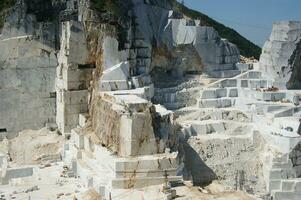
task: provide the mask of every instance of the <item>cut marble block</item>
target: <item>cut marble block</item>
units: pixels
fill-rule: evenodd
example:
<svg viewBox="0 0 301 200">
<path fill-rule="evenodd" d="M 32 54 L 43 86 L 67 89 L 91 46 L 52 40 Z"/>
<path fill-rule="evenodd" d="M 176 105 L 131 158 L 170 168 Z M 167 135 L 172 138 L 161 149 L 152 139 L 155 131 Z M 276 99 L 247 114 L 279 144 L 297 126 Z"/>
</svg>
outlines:
<svg viewBox="0 0 301 200">
<path fill-rule="evenodd" d="M 116 171 L 116 178 L 128 178 L 134 175 L 134 176 L 141 177 L 151 177 L 164 176 L 165 171 L 166 172 L 171 176 L 176 176 L 177 160 L 176 161 L 177 155 L 177 153 L 170 153 L 166 154 L 161 154 L 142 156 L 137 157 L 133 158 L 120 158 L 115 160 L 114 170 Z M 137 174 L 134 173 L 137 172 Z"/>
<path fill-rule="evenodd" d="M 131 110 L 136 112 L 140 112 L 146 110 L 148 108 L 149 102 L 146 100 L 139 97 L 135 95 L 130 95 L 131 94 L 127 95 L 116 95 L 115 102 L 118 104 L 120 104 L 127 107 Z"/>
<path fill-rule="evenodd" d="M 137 188 L 141 188 L 154 185 L 158 185 L 170 182 L 173 182 L 181 180 L 181 178 L 177 176 L 172 176 L 174 177 L 166 177 L 168 178 L 162 177 L 152 177 L 140 178 L 134 179 L 136 178 L 122 179 L 116 179 L 112 181 L 112 188 L 115 189 L 124 189 Z"/>
<path fill-rule="evenodd" d="M 151 84 L 151 79 L 149 75 L 139 75 L 141 76 L 132 77 L 133 86 L 136 88 L 138 88 L 146 86 L 150 84 Z"/>
<path fill-rule="evenodd" d="M 177 163 L 176 159 L 177 157 L 177 153 L 173 153 L 171 154 L 162 154 L 149 156 L 145 156 L 137 157 L 133 159 L 117 159 L 115 162 L 115 178 L 112 182 L 112 187 L 115 188 L 133 188 L 131 187 L 137 188 L 144 187 L 152 185 L 164 184 L 170 181 L 178 181 L 182 179 L 176 175 Z"/>
<path fill-rule="evenodd" d="M 249 63 L 237 63 L 236 66 L 237 69 L 241 71 L 247 71 L 253 68 L 253 64 Z"/>
<path fill-rule="evenodd" d="M 26 167 L 22 166 L 24 167 L 8 168 L 0 170 L 1 175 L 0 179 L 0 183 L 3 185 L 9 184 L 9 181 L 13 179 L 20 178 L 29 177 L 34 175 L 34 167 L 30 166 Z"/>
<path fill-rule="evenodd" d="M 56 118 L 56 122 L 60 131 L 63 133 L 70 133 L 72 128 L 75 128 L 79 122 L 79 114 L 88 112 L 88 89 L 90 85 L 90 80 L 92 79 L 93 65 L 89 63 L 85 31 L 84 26 L 81 22 L 69 21 L 61 23 L 63 27 L 61 45 L 58 57 L 59 64 L 56 71 L 56 89 L 57 93 L 56 110 L 57 111 Z"/>
<path fill-rule="evenodd" d="M 199 100 L 198 104 L 200 108 L 221 108 L 230 107 L 235 105 L 235 98 L 219 98 L 217 99 L 203 99 Z"/>
<path fill-rule="evenodd" d="M 0 153 L 0 167 L 1 169 L 4 163 L 5 163 L 5 159 L 7 159 L 6 155 L 5 155 L 2 153 Z"/>
<path fill-rule="evenodd" d="M 87 48 L 86 35 L 84 28 L 84 24 L 80 22 L 74 21 L 67 21 L 62 23 L 62 33 L 61 46 L 60 51 L 58 57 L 59 63 L 62 64 L 67 65 L 71 63 L 78 64 L 87 64 L 89 58 L 89 53 Z"/>
<path fill-rule="evenodd" d="M 170 181 L 178 181 L 182 179 L 176 175 L 177 163 L 177 153 L 168 153 L 124 158 L 115 155 L 107 149 L 98 144 L 94 144 L 91 138 L 83 133 L 81 128 L 77 128 L 72 130 L 69 147 L 64 149 L 65 151 L 64 155 L 69 155 L 69 159 L 77 158 L 77 166 L 73 169 L 76 173 L 85 183 L 85 184 L 98 189 L 105 186 L 110 189 L 122 189 L 137 188 L 166 183 Z M 78 155 L 80 151 L 81 156 Z"/>
<path fill-rule="evenodd" d="M 259 100 L 266 101 L 280 101 L 286 98 L 286 93 L 284 92 L 256 92 L 255 97 L 256 98 Z"/>
<path fill-rule="evenodd" d="M 88 114 L 86 114 L 80 113 L 79 116 L 79 126 L 83 128 L 84 126 L 85 128 L 88 118 Z"/>
<path fill-rule="evenodd" d="M 244 88 L 258 89 L 261 88 L 267 88 L 269 83 L 268 82 L 267 80 L 261 79 L 240 79 L 238 83 L 238 86 Z"/>
<path fill-rule="evenodd" d="M 88 110 L 88 90 L 68 91 L 62 90 L 58 90 L 57 93 L 57 113 L 56 120 L 59 130 L 63 133 L 70 133 L 72 128 L 74 128 L 78 125 L 79 121 L 79 114 L 82 113 L 86 113 Z"/>
<path fill-rule="evenodd" d="M 237 88 L 233 88 L 229 87 L 231 88 L 212 88 L 201 90 L 201 96 L 200 94 L 201 99 L 211 99 L 227 97 L 238 97 L 238 90 Z"/>
<path fill-rule="evenodd" d="M 211 99 L 223 97 L 226 97 L 227 93 L 227 89 L 221 89 L 217 88 L 219 89 L 210 89 L 202 90 L 201 93 L 201 99 Z"/>
<path fill-rule="evenodd" d="M 103 143 L 106 146 L 117 153 L 121 156 L 136 156 L 141 155 L 156 154 L 158 151 L 153 128 L 151 110 L 150 112 L 151 104 L 146 100 L 136 96 L 136 95 L 114 94 L 105 92 L 100 94 L 99 102 L 97 104 L 94 108 L 95 115 L 92 116 L 93 127 L 97 136 Z"/>
<path fill-rule="evenodd" d="M 219 71 L 214 71 L 208 72 L 211 77 L 214 78 L 230 78 L 238 75 L 242 72 L 239 70 L 217 70 Z"/>
<path fill-rule="evenodd" d="M 88 89 L 89 85 L 90 85 L 90 81 L 92 78 L 92 73 L 93 69 L 88 69 L 90 68 L 85 69 L 81 69 L 69 67 L 64 67 L 61 69 L 61 77 L 59 76 L 57 76 L 56 81 L 56 87 L 60 89 L 71 90 L 79 90 Z"/>
<path fill-rule="evenodd" d="M 300 200 L 301 198 L 301 192 L 288 192 L 276 191 L 272 193 L 272 194 L 274 198 L 272 199 L 277 200 Z"/>
<path fill-rule="evenodd" d="M 74 128 L 76 129 L 72 129 L 71 132 L 71 140 L 75 146 L 76 148 L 80 149 L 84 149 L 84 135 L 81 134 L 81 132 L 80 128 Z"/>
<path fill-rule="evenodd" d="M 221 82 L 221 86 L 222 88 L 229 87 L 237 87 L 237 83 L 238 81 L 234 79 L 227 79 Z"/>
<path fill-rule="evenodd" d="M 226 131 L 226 127 L 225 122 L 221 121 L 218 121 L 206 120 L 204 121 L 186 121 L 182 123 L 187 124 L 191 125 L 189 129 L 190 135 L 195 136 L 209 134 L 220 133 Z"/>
<path fill-rule="evenodd" d="M 107 69 L 108 70 L 103 71 L 103 75 L 101 76 L 100 83 L 100 87 L 101 91 L 108 91 L 123 90 L 130 89 L 128 82 L 129 76 L 129 62 L 122 62 L 112 67 Z"/>
</svg>

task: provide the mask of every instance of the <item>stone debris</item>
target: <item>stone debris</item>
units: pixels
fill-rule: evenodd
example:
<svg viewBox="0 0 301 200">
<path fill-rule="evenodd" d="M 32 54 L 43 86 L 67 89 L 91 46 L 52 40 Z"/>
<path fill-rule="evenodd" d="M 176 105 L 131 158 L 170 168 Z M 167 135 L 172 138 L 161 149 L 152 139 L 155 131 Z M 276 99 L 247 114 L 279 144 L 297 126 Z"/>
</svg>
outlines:
<svg viewBox="0 0 301 200">
<path fill-rule="evenodd" d="M 14 138 L 15 139 L 10 140 L 7 146 L 2 143 L 0 146 L 0 151 L 4 153 L 5 151 L 9 156 L 8 160 L 12 162 L 12 164 L 25 165 L 38 164 L 47 165 L 54 162 L 61 160 L 60 151 L 62 147 L 62 137 L 58 136 L 55 132 L 51 132 L 44 128 L 37 131 L 33 131 L 29 130 L 20 132 L 18 137 Z"/>
<path fill-rule="evenodd" d="M 259 61 L 253 57 L 250 57 L 248 58 L 240 55 L 240 63 L 247 64 L 253 63 L 257 63 Z"/>
<path fill-rule="evenodd" d="M 34 186 L 30 188 L 25 191 L 25 193 L 33 192 L 34 191 L 39 190 L 39 187 L 38 186 Z"/>
<path fill-rule="evenodd" d="M 89 189 L 91 190 L 87 190 L 82 196 L 82 200 L 102 200 L 101 196 L 93 189 Z"/>
<path fill-rule="evenodd" d="M 267 92 L 278 92 L 279 90 L 279 88 L 272 86 L 272 87 L 264 89 L 256 89 L 256 91 Z"/>
</svg>

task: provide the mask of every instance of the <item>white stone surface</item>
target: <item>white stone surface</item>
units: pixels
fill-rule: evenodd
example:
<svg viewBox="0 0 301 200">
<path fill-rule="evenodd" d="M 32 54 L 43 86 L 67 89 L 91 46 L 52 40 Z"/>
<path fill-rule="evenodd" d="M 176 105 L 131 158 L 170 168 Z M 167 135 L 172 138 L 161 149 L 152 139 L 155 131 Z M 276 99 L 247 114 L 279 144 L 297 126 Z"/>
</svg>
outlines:
<svg viewBox="0 0 301 200">
<path fill-rule="evenodd" d="M 171 48 L 175 46 L 182 45 L 187 45 L 192 44 L 198 53 L 202 60 L 206 68 L 205 69 L 206 71 L 223 70 L 231 70 L 235 68 L 234 64 L 239 61 L 239 52 L 236 46 L 226 41 L 221 39 L 216 31 L 212 27 L 190 26 L 186 26 L 187 20 L 185 19 L 169 19 L 164 31 L 165 31 L 163 37 L 166 44 Z"/>
<path fill-rule="evenodd" d="M 8 137 L 13 137 L 20 131 L 24 129 L 38 129 L 44 127 L 48 122 L 53 123 L 55 116 L 55 68 L 57 65 L 57 60 L 54 47 L 54 41 L 55 33 L 53 32 L 54 24 L 49 24 L 48 28 L 41 29 L 44 23 L 37 23 L 33 15 L 25 15 L 21 13 L 14 12 L 7 21 L 0 36 L 0 94 L 1 98 L 0 105 L 1 114 L 0 119 L 0 127 L 7 129 Z M 24 19 L 20 24 L 16 23 L 20 18 Z M 49 39 L 44 39 L 45 35 Z"/>
<path fill-rule="evenodd" d="M 128 56 L 128 52 L 124 50 L 125 51 L 119 51 L 118 48 L 118 42 L 115 38 L 109 37 L 105 37 L 103 43 L 103 63 L 104 71 L 108 70 L 112 67 L 117 65 L 122 62 L 124 62 L 126 61 Z"/>
<path fill-rule="evenodd" d="M 89 63 L 89 57 L 88 59 L 89 53 L 87 47 L 86 35 L 85 33 L 83 24 L 80 22 L 72 21 L 62 22 L 62 28 L 61 45 L 60 52 L 58 58 L 60 65 L 79 64 L 85 64 Z"/>
<path fill-rule="evenodd" d="M 100 91 L 106 91 L 125 90 L 130 89 L 129 84 L 129 63 L 127 62 L 122 62 L 104 71 L 100 79 Z"/>
<path fill-rule="evenodd" d="M 259 68 L 263 71 L 265 76 L 281 82 L 287 83 L 291 76 L 291 70 L 288 62 L 294 51 L 297 43 L 301 40 L 301 22 L 293 21 L 283 21 L 274 23 L 273 28 L 271 35 L 269 39 L 265 44 L 263 48 L 263 52 L 260 58 L 259 64 Z"/>
</svg>

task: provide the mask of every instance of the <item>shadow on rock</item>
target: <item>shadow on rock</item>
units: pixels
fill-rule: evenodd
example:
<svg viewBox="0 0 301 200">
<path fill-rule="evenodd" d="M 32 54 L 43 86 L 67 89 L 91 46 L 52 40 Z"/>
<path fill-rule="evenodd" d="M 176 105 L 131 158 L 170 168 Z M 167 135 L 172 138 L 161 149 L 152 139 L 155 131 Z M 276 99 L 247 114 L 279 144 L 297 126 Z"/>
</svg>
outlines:
<svg viewBox="0 0 301 200">
<path fill-rule="evenodd" d="M 206 186 L 212 183 L 212 181 L 217 179 L 217 176 L 212 169 L 210 169 L 200 157 L 196 151 L 186 142 L 185 142 L 181 144 L 181 148 L 179 150 L 180 156 L 183 160 L 184 166 L 182 165 L 181 173 L 186 180 L 189 176 L 192 180 L 194 185 L 197 186 Z"/>
</svg>

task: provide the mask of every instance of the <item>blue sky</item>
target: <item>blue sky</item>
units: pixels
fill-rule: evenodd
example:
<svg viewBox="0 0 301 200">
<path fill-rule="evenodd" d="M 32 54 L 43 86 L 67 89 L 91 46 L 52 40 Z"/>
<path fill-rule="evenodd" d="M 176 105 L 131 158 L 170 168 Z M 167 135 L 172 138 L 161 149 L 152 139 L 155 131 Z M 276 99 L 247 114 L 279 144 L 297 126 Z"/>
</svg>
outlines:
<svg viewBox="0 0 301 200">
<path fill-rule="evenodd" d="M 260 46 L 264 45 L 264 41 L 270 36 L 272 25 L 274 21 L 285 20 L 297 20 L 301 21 L 301 0 L 185 0 L 185 5 L 193 9 L 198 10 L 207 15 L 229 27 L 233 28 L 247 38 Z"/>
</svg>

